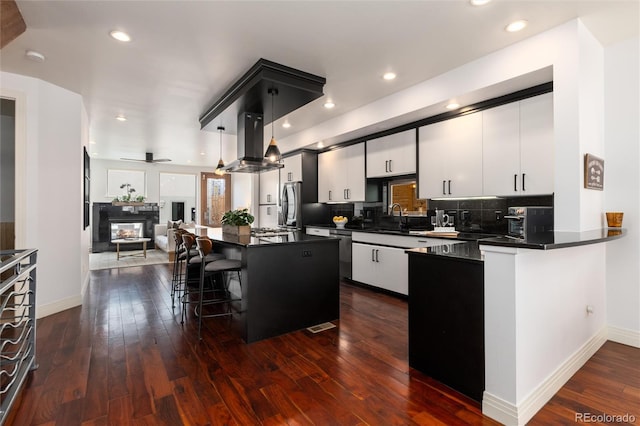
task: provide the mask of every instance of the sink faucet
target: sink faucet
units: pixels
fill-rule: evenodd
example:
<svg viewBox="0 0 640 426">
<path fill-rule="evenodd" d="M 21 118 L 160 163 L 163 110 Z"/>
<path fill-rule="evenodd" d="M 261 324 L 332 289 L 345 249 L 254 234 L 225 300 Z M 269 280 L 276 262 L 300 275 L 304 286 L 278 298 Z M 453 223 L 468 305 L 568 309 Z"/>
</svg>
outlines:
<svg viewBox="0 0 640 426">
<path fill-rule="evenodd" d="M 400 204 L 399 203 L 395 203 L 390 206 L 390 211 L 392 218 L 395 217 L 394 214 L 394 209 L 397 205 L 398 208 L 399 214 L 399 228 L 401 229 L 403 228 L 402 217 L 402 208 Z"/>
</svg>

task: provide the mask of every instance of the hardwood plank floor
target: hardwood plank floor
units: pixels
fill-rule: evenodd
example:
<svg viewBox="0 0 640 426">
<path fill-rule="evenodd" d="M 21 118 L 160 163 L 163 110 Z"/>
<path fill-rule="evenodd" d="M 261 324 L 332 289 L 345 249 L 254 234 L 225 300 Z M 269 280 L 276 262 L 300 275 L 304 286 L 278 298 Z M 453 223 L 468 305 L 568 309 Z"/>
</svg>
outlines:
<svg viewBox="0 0 640 426">
<path fill-rule="evenodd" d="M 483 416 L 478 404 L 407 366 L 407 304 L 403 301 L 346 284 L 341 285 L 341 317 L 335 328 L 316 334 L 304 330 L 247 345 L 234 335 L 226 318 L 203 320 L 203 341 L 197 340 L 197 322 L 191 314 L 184 326 L 180 324 L 180 308 L 172 312 L 169 290 L 170 273 L 167 264 L 139 267 L 92 271 L 90 284 L 83 306 L 38 320 L 37 349 L 38 369 L 32 373 L 6 424 L 11 425 L 358 425 L 491 425 L 497 423 Z M 633 413 L 640 420 L 640 350 L 608 342 L 535 417 L 531 424 L 573 424 L 576 411 L 613 414 Z"/>
</svg>

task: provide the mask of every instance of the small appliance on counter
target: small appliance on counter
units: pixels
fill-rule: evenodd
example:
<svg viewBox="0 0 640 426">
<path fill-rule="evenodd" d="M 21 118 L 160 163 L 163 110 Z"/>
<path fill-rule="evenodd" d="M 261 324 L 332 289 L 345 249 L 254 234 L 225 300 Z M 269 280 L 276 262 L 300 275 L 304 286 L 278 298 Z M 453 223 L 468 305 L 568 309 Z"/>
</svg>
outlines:
<svg viewBox="0 0 640 426">
<path fill-rule="evenodd" d="M 507 237 L 521 239 L 526 239 L 530 237 L 534 234 L 553 232 L 554 215 L 553 217 L 553 207 L 528 206 L 530 207 L 508 207 L 508 213 L 504 218 L 508 220 L 508 232 Z"/>
</svg>

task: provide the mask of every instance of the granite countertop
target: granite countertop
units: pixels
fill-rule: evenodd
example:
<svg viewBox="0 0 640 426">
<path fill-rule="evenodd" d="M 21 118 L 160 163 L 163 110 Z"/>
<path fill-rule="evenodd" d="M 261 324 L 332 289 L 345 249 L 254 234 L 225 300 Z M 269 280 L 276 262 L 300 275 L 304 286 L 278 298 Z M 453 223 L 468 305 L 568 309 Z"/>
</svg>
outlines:
<svg viewBox="0 0 640 426">
<path fill-rule="evenodd" d="M 214 241 L 237 246 L 245 247 L 272 246 L 275 244 L 289 244 L 313 242 L 328 242 L 337 241 L 336 238 L 321 237 L 312 235 L 308 235 L 300 231 L 288 231 L 285 235 L 271 236 L 266 236 L 236 235 L 223 233 L 221 228 L 208 228 L 200 230 L 195 230 L 194 234 L 201 235 L 205 234 Z"/>
<path fill-rule="evenodd" d="M 619 228 L 605 228 L 579 232 L 564 232 L 558 231 L 546 233 L 534 234 L 532 237 L 525 240 L 502 237 L 483 239 L 478 242 L 482 245 L 533 249 L 547 250 L 578 246 L 605 242 L 619 238 L 626 235 L 626 230 Z"/>
<path fill-rule="evenodd" d="M 494 234 L 467 232 L 461 232 L 456 236 L 423 235 L 423 233 L 428 231 L 411 229 L 411 230 L 390 229 L 376 228 L 347 228 L 338 230 L 341 233 L 358 232 L 381 234 L 396 235 L 419 237 L 437 238 L 447 240 L 470 241 L 476 241 L 480 239 L 498 237 L 498 235 Z M 308 225 L 308 227 L 329 229 L 333 231 L 338 229 L 333 225 L 319 225 Z"/>
<path fill-rule="evenodd" d="M 460 260 L 465 260 L 477 262 L 483 262 L 483 257 L 478 245 L 478 241 L 467 241 L 465 242 L 456 242 L 444 243 L 441 245 L 430 247 L 409 249 L 405 251 L 410 254 L 419 254 L 441 256 L 453 258 Z"/>
</svg>

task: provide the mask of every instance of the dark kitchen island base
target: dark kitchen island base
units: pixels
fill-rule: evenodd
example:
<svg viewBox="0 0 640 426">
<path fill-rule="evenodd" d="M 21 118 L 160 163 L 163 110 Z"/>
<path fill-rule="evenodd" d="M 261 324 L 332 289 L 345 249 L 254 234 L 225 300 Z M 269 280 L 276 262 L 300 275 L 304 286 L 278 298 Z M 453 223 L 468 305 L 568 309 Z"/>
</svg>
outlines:
<svg viewBox="0 0 640 426">
<path fill-rule="evenodd" d="M 409 363 L 411 367 L 424 373 L 481 403 L 485 385 L 484 366 L 484 265 L 482 261 L 476 260 L 409 252 Z"/>
<path fill-rule="evenodd" d="M 331 321 L 339 319 L 339 239 L 310 236 L 300 232 L 292 232 L 288 235 L 268 238 L 232 236 L 213 231 L 207 233 L 214 241 L 214 245 L 223 251 L 227 257 L 242 259 L 242 298 L 238 315 L 233 316 L 233 326 L 245 342 L 250 343 Z"/>
</svg>

